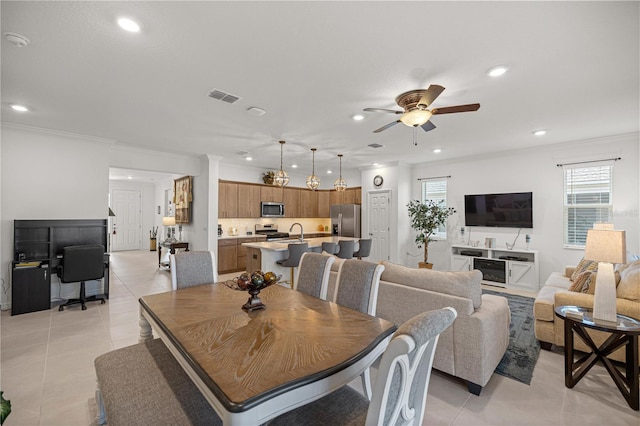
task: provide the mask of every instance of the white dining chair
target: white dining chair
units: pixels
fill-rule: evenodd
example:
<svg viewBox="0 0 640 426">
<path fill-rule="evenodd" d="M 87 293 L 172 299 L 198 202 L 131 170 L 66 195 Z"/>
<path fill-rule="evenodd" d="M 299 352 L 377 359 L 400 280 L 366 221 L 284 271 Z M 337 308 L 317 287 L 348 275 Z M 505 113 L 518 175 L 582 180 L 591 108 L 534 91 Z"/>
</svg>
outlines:
<svg viewBox="0 0 640 426">
<path fill-rule="evenodd" d="M 434 355 L 440 334 L 452 324 L 458 314 L 454 309 L 449 307 L 419 314 L 410 319 L 398 328 L 382 357 L 371 401 L 350 386 L 346 385 L 318 400 L 277 417 L 267 424 L 271 426 L 303 425 L 307 426 L 344 425 L 408 425 L 419 426 L 423 424 L 427 395 Z"/>
<path fill-rule="evenodd" d="M 216 282 L 218 278 L 215 253 L 210 251 L 186 251 L 170 255 L 170 263 L 172 283 L 172 290 Z"/>
</svg>

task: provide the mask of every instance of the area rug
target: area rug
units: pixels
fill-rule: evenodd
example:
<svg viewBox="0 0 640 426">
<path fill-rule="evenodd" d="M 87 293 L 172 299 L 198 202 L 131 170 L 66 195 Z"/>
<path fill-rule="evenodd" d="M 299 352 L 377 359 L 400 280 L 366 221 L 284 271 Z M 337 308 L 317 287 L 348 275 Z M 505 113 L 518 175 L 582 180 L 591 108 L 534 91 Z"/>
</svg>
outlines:
<svg viewBox="0 0 640 426">
<path fill-rule="evenodd" d="M 483 294 L 491 294 L 501 296 L 507 298 L 511 313 L 510 333 L 509 344 L 505 354 L 496 369 L 495 372 L 503 376 L 511 378 L 525 384 L 529 385 L 532 379 L 533 371 L 539 355 L 540 346 L 534 334 L 534 324 L 533 309 L 534 299 L 532 298 L 485 290 L 483 290 Z"/>
</svg>

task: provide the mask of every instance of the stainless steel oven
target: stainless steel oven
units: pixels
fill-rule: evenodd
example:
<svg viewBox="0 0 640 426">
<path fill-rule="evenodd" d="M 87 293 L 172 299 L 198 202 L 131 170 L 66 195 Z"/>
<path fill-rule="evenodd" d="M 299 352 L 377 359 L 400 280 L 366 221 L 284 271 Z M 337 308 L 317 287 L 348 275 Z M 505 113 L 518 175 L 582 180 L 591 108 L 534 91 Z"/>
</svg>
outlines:
<svg viewBox="0 0 640 426">
<path fill-rule="evenodd" d="M 261 217 L 285 217 L 285 208 L 284 203 L 274 202 L 261 202 Z"/>
</svg>

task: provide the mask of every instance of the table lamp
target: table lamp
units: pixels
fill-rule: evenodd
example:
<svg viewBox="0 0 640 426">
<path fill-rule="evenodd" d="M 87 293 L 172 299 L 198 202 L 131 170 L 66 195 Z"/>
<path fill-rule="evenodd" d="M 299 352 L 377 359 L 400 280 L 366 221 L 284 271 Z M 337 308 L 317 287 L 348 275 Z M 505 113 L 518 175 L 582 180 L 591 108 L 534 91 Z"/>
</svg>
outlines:
<svg viewBox="0 0 640 426">
<path fill-rule="evenodd" d="M 614 230 L 612 224 L 595 224 L 594 229 L 588 230 L 585 253 L 585 259 L 599 262 L 597 271 L 593 313 L 593 318 L 595 322 L 616 323 L 616 286 L 613 265 L 615 263 L 624 263 L 626 256 L 626 248 L 625 231 Z"/>
<path fill-rule="evenodd" d="M 172 235 L 172 227 L 176 225 L 175 217 L 163 217 L 162 222 L 163 226 L 168 227 L 169 227 L 166 237 L 165 242 L 176 242 L 175 238 Z"/>
</svg>

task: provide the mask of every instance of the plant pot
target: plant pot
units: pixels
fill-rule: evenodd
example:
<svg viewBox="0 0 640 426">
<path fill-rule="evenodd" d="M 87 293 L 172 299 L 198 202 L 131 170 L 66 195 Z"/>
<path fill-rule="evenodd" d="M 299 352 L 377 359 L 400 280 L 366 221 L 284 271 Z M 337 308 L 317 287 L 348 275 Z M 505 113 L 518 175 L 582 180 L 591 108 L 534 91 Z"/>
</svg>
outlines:
<svg viewBox="0 0 640 426">
<path fill-rule="evenodd" d="M 433 265 L 432 263 L 419 262 L 419 268 L 421 268 L 432 269 Z"/>
<path fill-rule="evenodd" d="M 157 239 L 155 238 L 150 238 L 150 251 L 156 251 L 157 249 Z"/>
</svg>

